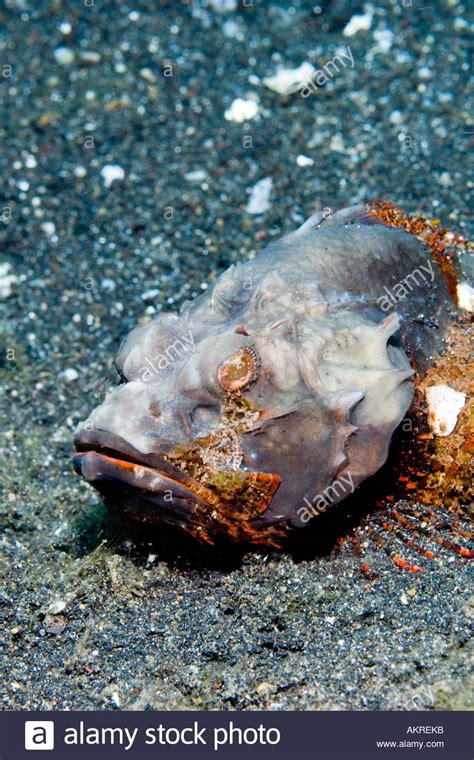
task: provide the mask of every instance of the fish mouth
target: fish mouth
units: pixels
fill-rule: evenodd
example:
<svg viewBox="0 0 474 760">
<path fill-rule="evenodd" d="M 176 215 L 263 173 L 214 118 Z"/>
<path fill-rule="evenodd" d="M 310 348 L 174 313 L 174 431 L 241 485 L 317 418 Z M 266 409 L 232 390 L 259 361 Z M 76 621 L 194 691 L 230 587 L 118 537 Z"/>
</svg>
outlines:
<svg viewBox="0 0 474 760">
<path fill-rule="evenodd" d="M 80 430 L 75 437 L 76 452 L 72 460 L 76 472 L 97 489 L 112 509 L 120 509 L 124 516 L 143 523 L 166 523 L 182 529 L 202 541 L 214 544 L 218 537 L 234 540 L 245 540 L 251 543 L 277 546 L 285 532 L 275 525 L 264 529 L 254 527 L 254 521 L 266 511 L 280 483 L 279 475 L 242 470 L 226 473 L 230 479 L 226 490 L 219 490 L 194 478 L 190 473 L 178 466 L 164 453 L 142 453 L 118 435 L 103 430 Z"/>
<path fill-rule="evenodd" d="M 96 429 L 87 431 L 82 430 L 77 433 L 74 440 L 76 451 L 73 457 L 73 465 L 76 472 L 105 496 L 124 507 L 125 511 L 136 517 L 149 520 L 156 512 L 156 519 L 176 523 L 183 519 L 189 519 L 199 506 L 209 508 L 212 501 L 201 485 L 188 474 L 169 462 L 164 455 L 141 452 L 118 435 L 105 431 Z"/>
</svg>

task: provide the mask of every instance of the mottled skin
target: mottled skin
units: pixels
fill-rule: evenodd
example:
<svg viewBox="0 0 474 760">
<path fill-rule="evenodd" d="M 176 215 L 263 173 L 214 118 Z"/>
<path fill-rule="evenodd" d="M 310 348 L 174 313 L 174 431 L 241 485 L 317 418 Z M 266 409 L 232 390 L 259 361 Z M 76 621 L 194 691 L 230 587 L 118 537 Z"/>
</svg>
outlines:
<svg viewBox="0 0 474 760">
<path fill-rule="evenodd" d="M 304 525 L 309 518 L 305 507 L 325 491 L 335 504 L 351 492 L 340 483 L 351 483 L 351 490 L 379 469 L 386 459 L 392 434 L 405 415 L 413 397 L 413 371 L 423 373 L 438 355 L 451 304 L 445 282 L 427 247 L 405 231 L 381 224 L 361 207 L 352 207 L 328 216 L 316 214 L 299 229 L 269 246 L 253 260 L 227 269 L 205 295 L 183 305 L 179 315 L 165 314 L 129 334 L 115 362 L 125 383 L 114 389 L 76 433 L 76 469 L 106 496 L 109 502 L 140 521 L 168 521 L 209 542 L 222 533 L 230 538 L 273 543 L 283 525 Z M 242 376 L 242 355 L 248 370 L 247 384 L 235 390 Z M 406 297 L 387 299 L 387 293 L 400 295 L 403 280 Z M 340 488 L 327 492 L 337 480 Z"/>
</svg>

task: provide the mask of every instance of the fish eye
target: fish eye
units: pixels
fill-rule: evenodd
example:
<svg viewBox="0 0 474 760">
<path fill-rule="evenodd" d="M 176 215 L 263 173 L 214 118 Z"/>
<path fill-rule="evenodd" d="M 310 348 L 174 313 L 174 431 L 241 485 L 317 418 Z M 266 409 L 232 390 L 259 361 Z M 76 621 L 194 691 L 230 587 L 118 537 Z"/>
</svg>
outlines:
<svg viewBox="0 0 474 760">
<path fill-rule="evenodd" d="M 253 348 L 244 347 L 223 362 L 218 369 L 218 382 L 222 389 L 228 392 L 237 392 L 242 390 L 248 386 L 257 379 L 258 375 L 259 363 L 258 356 Z"/>
</svg>

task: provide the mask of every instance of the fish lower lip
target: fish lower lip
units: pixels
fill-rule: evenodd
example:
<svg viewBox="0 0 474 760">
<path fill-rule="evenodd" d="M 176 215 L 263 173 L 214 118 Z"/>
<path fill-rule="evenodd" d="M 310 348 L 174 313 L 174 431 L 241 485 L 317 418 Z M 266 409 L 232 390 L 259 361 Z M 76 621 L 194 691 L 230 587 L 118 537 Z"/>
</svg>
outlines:
<svg viewBox="0 0 474 760">
<path fill-rule="evenodd" d="M 254 543 L 269 543 L 277 547 L 286 531 L 272 526 L 262 529 L 253 523 L 267 509 L 280 482 L 279 475 L 257 472 L 242 473 L 247 490 L 241 491 L 244 486 L 243 479 L 238 482 L 236 502 L 211 484 L 200 482 L 185 470 L 176 466 L 165 453 L 142 453 L 119 436 L 102 430 L 83 430 L 75 436 L 77 452 L 74 458 L 74 467 L 79 474 L 99 491 L 111 509 L 120 511 L 125 517 L 143 523 L 164 523 L 181 528 L 200 540 L 214 543 L 219 536 L 234 540 L 245 540 Z M 163 449 L 171 454 L 173 448 L 164 441 Z"/>
<path fill-rule="evenodd" d="M 86 480 L 100 489 L 100 484 L 106 486 L 116 482 L 149 494 L 158 494 L 169 493 L 172 500 L 188 500 L 195 503 L 208 504 L 196 492 L 197 485 L 190 476 L 174 466 L 162 456 L 153 453 L 143 454 L 117 435 L 103 431 L 81 431 L 75 436 L 76 453 L 73 457 L 73 465 L 76 472 Z"/>
<path fill-rule="evenodd" d="M 190 489 L 168 475 L 163 474 L 161 470 L 121 458 L 114 457 L 95 450 L 77 452 L 73 459 L 74 469 L 84 478 L 95 485 L 103 483 L 119 482 L 130 487 L 152 494 L 162 494 L 168 492 L 172 494 L 172 498 L 188 498 L 198 501 Z"/>
</svg>

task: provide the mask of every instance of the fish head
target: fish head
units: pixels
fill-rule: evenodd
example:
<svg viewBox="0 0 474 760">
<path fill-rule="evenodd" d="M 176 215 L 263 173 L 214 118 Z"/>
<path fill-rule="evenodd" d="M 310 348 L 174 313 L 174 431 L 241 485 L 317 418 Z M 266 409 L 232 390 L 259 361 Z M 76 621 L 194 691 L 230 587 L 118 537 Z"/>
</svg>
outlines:
<svg viewBox="0 0 474 760">
<path fill-rule="evenodd" d="M 315 316 L 274 319 L 260 327 L 249 319 L 246 326 L 231 321 L 211 323 L 167 314 L 132 332 L 121 348 L 115 363 L 123 380 L 77 429 L 75 469 L 114 505 L 137 520 L 171 523 L 210 543 L 220 536 L 257 543 L 277 543 L 289 525 L 304 525 L 315 495 L 330 493 L 330 505 L 349 495 L 348 486 L 330 491 L 338 477 L 352 488 L 379 468 L 386 456 L 390 437 L 412 398 L 411 369 L 402 351 L 386 343 L 398 327 L 397 317 L 391 316 L 378 325 L 356 316 L 319 314 Z M 373 354 L 384 356 L 375 362 Z"/>
<path fill-rule="evenodd" d="M 260 428 L 263 409 L 258 406 L 255 390 L 263 384 L 260 354 L 250 337 L 233 325 L 214 326 L 211 336 L 201 329 L 194 329 L 182 318 L 165 315 L 146 326 L 135 329 L 122 345 L 115 362 L 123 382 L 109 391 L 104 400 L 78 428 L 75 436 L 76 454 L 73 461 L 76 471 L 102 493 L 108 502 L 134 518 L 148 522 L 166 522 L 180 527 L 203 540 L 212 541 L 222 533 L 234 539 L 269 540 L 280 531 L 273 528 L 263 533 L 252 528 L 251 522 L 266 511 L 281 480 L 277 473 L 255 470 L 242 444 L 242 437 Z M 251 387 L 254 392 L 251 398 L 247 393 Z"/>
</svg>

